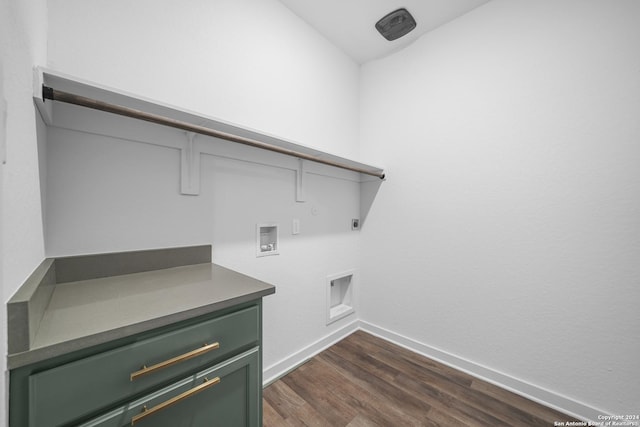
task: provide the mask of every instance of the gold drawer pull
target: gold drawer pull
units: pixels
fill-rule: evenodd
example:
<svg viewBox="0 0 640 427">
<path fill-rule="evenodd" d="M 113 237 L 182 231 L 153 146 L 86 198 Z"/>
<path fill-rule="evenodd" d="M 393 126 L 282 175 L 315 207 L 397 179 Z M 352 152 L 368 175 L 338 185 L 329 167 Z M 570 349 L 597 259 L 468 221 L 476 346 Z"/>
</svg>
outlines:
<svg viewBox="0 0 640 427">
<path fill-rule="evenodd" d="M 197 386 L 149 409 L 144 408 L 142 413 L 139 414 L 132 417 L 131 423 L 132 427 L 137 422 L 148 416 L 152 415 L 154 413 L 162 410 L 196 394 L 197 393 L 202 391 L 217 384 L 221 381 L 219 377 L 209 380 L 205 377 L 204 382 Z"/>
<path fill-rule="evenodd" d="M 216 342 L 211 344 L 206 344 L 202 347 L 197 349 L 149 367 L 143 366 L 143 368 L 130 374 L 130 382 L 140 377 L 173 365 L 204 354 L 208 352 L 219 348 L 219 343 Z"/>
</svg>

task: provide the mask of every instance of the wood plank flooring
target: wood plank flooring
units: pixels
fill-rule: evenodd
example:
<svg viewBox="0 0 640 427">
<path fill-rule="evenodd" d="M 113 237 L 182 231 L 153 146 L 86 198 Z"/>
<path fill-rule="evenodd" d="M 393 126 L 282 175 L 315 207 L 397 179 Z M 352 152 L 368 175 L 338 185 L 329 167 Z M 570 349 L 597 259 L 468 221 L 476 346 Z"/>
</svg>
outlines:
<svg viewBox="0 0 640 427">
<path fill-rule="evenodd" d="M 352 427 L 375 426 L 448 426 L 553 426 L 555 421 L 568 421 L 572 418 L 478 379 L 361 331 L 357 331 L 266 388 L 263 394 L 263 427 L 309 426 Z"/>
</svg>

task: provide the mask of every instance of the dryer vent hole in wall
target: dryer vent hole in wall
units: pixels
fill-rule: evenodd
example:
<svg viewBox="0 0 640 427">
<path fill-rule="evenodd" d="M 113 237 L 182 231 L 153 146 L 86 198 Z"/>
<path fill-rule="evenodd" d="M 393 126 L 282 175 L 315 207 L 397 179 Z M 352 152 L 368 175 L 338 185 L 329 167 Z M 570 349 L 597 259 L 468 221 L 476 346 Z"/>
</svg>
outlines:
<svg viewBox="0 0 640 427">
<path fill-rule="evenodd" d="M 355 312 L 353 294 L 353 272 L 350 272 L 327 277 L 327 325 L 346 316 Z"/>
</svg>

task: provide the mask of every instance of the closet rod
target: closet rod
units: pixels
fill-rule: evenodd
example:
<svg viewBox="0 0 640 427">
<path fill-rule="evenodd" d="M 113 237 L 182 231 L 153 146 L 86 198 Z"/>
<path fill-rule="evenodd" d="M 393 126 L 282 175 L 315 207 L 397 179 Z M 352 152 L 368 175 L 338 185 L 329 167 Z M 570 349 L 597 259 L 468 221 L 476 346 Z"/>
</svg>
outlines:
<svg viewBox="0 0 640 427">
<path fill-rule="evenodd" d="M 47 86 L 43 85 L 42 91 L 43 99 L 47 99 L 81 106 L 150 122 L 204 135 L 218 138 L 291 156 L 373 176 L 384 179 L 385 173 L 348 165 L 335 161 L 321 158 L 316 156 L 269 144 L 263 142 L 189 123 L 119 105 L 111 104 L 97 100 L 57 90 Z"/>
</svg>

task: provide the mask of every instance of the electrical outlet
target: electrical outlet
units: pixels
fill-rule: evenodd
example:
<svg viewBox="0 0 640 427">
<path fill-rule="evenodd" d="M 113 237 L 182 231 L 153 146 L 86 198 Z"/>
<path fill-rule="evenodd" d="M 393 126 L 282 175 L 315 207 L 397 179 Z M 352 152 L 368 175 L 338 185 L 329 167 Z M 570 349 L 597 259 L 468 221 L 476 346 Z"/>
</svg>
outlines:
<svg viewBox="0 0 640 427">
<path fill-rule="evenodd" d="M 360 220 L 357 218 L 355 218 L 351 220 L 351 229 L 354 230 L 359 230 L 360 228 Z"/>
</svg>

